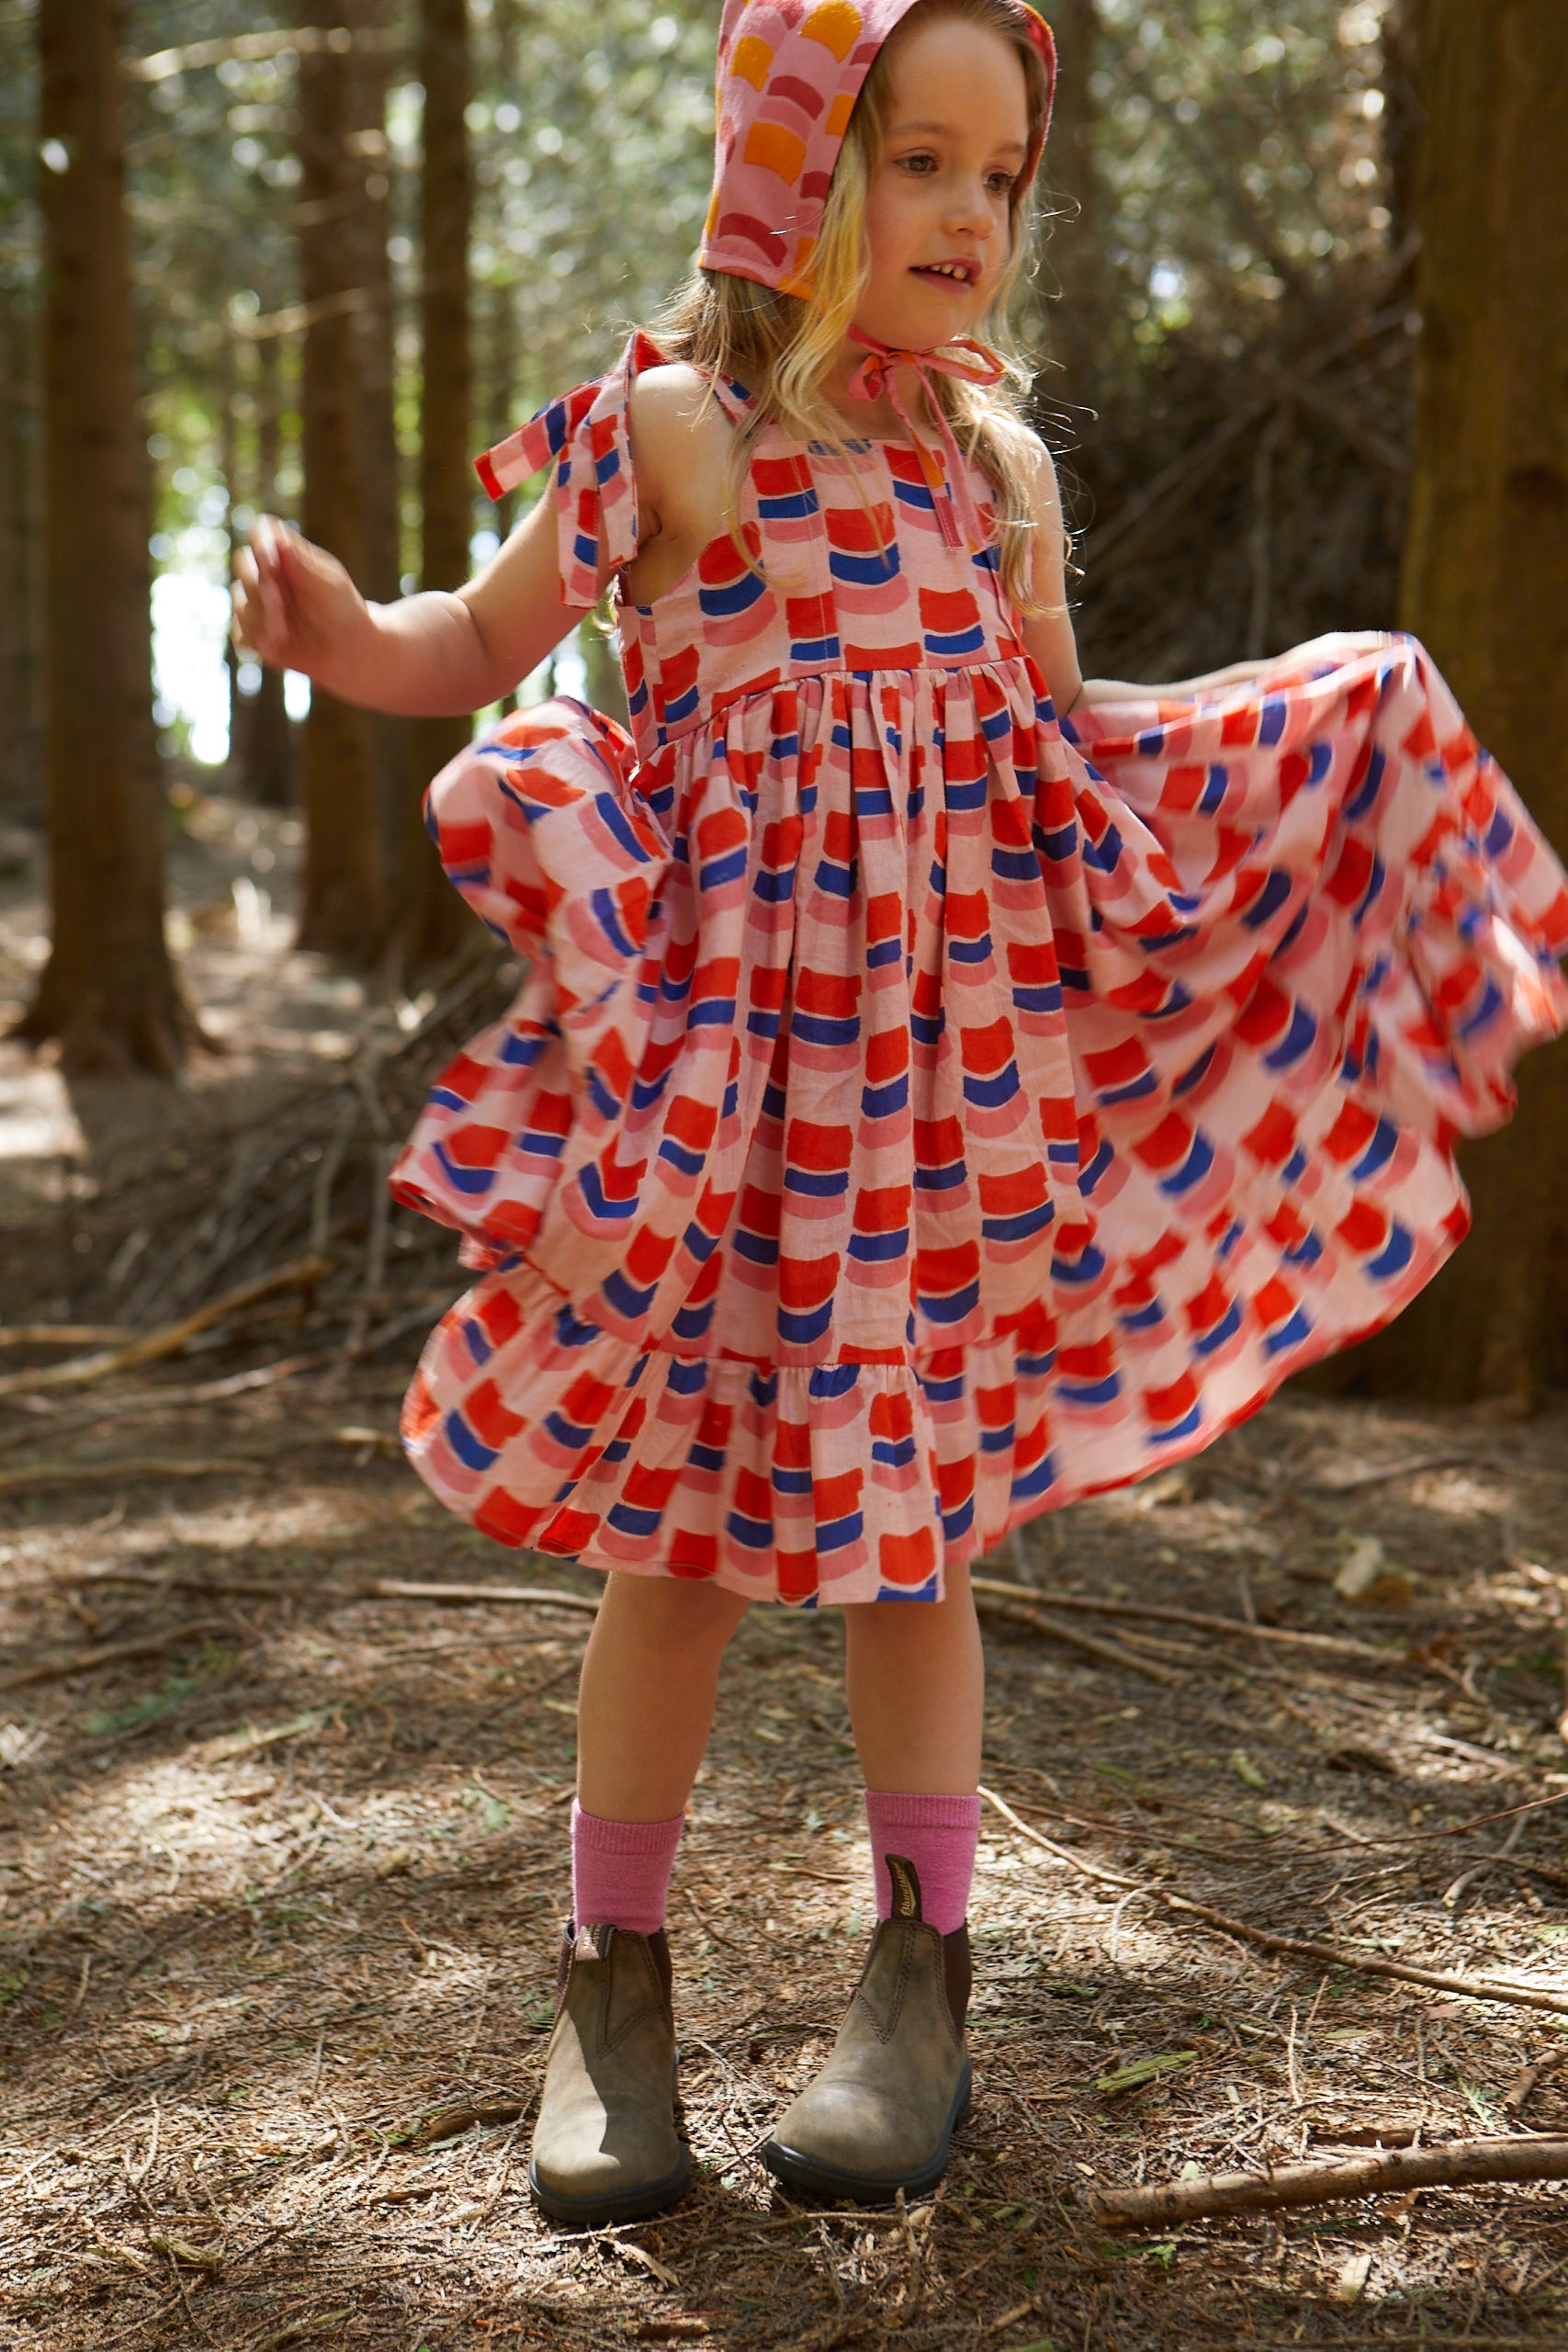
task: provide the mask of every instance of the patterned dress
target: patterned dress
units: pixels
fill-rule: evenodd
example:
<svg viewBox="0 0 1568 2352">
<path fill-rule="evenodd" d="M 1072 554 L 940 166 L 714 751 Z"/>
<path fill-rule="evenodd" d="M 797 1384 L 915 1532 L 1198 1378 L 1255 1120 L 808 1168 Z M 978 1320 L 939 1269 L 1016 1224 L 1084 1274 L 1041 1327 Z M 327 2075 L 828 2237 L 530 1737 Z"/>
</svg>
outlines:
<svg viewBox="0 0 1568 2352">
<path fill-rule="evenodd" d="M 837 456 L 766 429 L 755 444 L 740 520 L 750 563 L 723 537 L 658 602 L 620 614 L 634 740 L 576 703 L 525 711 L 454 762 L 430 789 L 431 823 L 455 886 L 532 964 L 516 1005 L 444 1073 L 393 1179 L 399 1198 L 458 1228 L 479 1278 L 433 1333 L 405 1408 L 405 1442 L 434 1492 L 495 1539 L 611 1569 L 680 1576 L 793 1604 L 924 1597 L 1029 1517 L 1189 1456 L 1254 1409 L 1289 1374 L 1386 1323 L 1439 1267 L 1467 1227 L 1452 1144 L 1506 1117 L 1512 1058 L 1564 1020 L 1565 877 L 1416 643 L 1385 637 L 1329 639 L 1282 658 L 1260 684 L 1058 720 L 987 553 L 953 544 L 915 449 L 865 441 Z M 660 355 L 637 337 L 614 374 L 556 402 L 485 462 L 496 488 L 555 462 L 566 595 L 590 603 L 601 530 L 617 565 L 637 546 L 626 405 L 632 377 Z M 717 398 L 739 420 L 747 396 L 721 382 Z"/>
</svg>

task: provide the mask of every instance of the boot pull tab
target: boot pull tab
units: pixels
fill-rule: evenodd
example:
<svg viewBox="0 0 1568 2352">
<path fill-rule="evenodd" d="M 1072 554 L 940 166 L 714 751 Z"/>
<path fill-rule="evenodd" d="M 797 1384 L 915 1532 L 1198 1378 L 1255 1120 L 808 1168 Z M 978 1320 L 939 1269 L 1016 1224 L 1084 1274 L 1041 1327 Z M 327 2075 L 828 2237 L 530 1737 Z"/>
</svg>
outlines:
<svg viewBox="0 0 1568 2352">
<path fill-rule="evenodd" d="M 590 1925 L 580 1925 L 576 1930 L 573 1948 L 573 1960 L 580 1962 L 596 1962 L 604 1957 L 602 1946 L 595 1939 L 595 1928 Z"/>
<path fill-rule="evenodd" d="M 908 1859 L 889 1854 L 886 1859 L 892 1887 L 892 1919 L 920 1921 L 922 1915 L 919 1874 L 913 1863 Z"/>
</svg>

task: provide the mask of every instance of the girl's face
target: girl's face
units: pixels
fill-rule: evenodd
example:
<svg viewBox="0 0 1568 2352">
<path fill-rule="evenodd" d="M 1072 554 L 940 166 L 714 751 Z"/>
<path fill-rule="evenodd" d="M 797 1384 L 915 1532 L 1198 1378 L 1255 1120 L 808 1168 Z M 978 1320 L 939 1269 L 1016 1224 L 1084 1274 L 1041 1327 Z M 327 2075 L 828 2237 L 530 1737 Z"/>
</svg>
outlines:
<svg viewBox="0 0 1568 2352">
<path fill-rule="evenodd" d="M 870 181 L 866 215 L 871 268 L 853 321 L 863 333 L 891 345 L 919 350 L 961 336 L 983 315 L 1009 258 L 1010 196 L 1027 160 L 1031 134 L 1024 64 L 1010 41 L 987 29 L 953 18 L 940 18 L 898 39 L 888 58 L 890 92 L 883 130 L 882 154 Z"/>
</svg>

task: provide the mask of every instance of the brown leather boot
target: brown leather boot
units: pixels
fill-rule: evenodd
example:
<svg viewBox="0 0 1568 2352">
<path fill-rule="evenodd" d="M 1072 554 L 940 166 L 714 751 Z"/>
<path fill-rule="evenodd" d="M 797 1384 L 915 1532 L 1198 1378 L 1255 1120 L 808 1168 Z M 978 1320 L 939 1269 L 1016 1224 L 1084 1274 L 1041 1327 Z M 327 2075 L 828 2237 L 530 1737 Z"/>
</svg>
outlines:
<svg viewBox="0 0 1568 2352">
<path fill-rule="evenodd" d="M 903 1858 L 887 1858 L 894 1889 L 894 1917 L 878 1924 L 867 1962 L 823 2071 L 784 2113 L 761 2154 L 770 2171 L 785 2185 L 817 2198 L 846 2197 L 863 2204 L 891 2203 L 901 2188 L 910 2197 L 933 2188 L 947 2167 L 952 2133 L 969 2109 L 973 2074 L 963 2029 L 972 1978 L 966 1926 L 945 1937 L 921 1918 L 918 1873 Z"/>
<path fill-rule="evenodd" d="M 527 2175 L 536 2201 L 553 2219 L 588 2229 L 647 2217 L 678 2199 L 688 2183 L 691 2156 L 677 2125 L 671 1962 L 663 1930 L 648 1937 L 614 1927 L 568 1924 L 561 1948 L 555 2021 Z"/>
</svg>

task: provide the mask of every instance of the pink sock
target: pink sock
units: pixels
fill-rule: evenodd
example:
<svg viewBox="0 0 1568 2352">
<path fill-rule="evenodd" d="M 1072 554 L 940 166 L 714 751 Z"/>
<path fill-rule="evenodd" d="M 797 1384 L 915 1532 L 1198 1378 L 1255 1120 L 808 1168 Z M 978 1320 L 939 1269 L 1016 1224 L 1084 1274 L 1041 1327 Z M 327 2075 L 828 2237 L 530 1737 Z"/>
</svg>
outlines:
<svg viewBox="0 0 1568 2352">
<path fill-rule="evenodd" d="M 574 1800 L 571 1816 L 573 1879 L 573 1919 L 576 1924 L 612 1925 L 631 1932 L 651 1935 L 664 1925 L 669 1879 L 683 1826 L 683 1815 L 653 1823 L 627 1823 L 604 1819 L 586 1812 Z"/>
<path fill-rule="evenodd" d="M 890 1917 L 893 1905 L 892 1883 L 886 1859 L 891 1852 L 913 1863 L 919 1879 L 922 1917 L 945 1936 L 964 1924 L 976 1857 L 981 1808 L 978 1795 L 883 1792 L 866 1790 L 865 1809 L 872 1841 L 878 1918 Z"/>
</svg>

